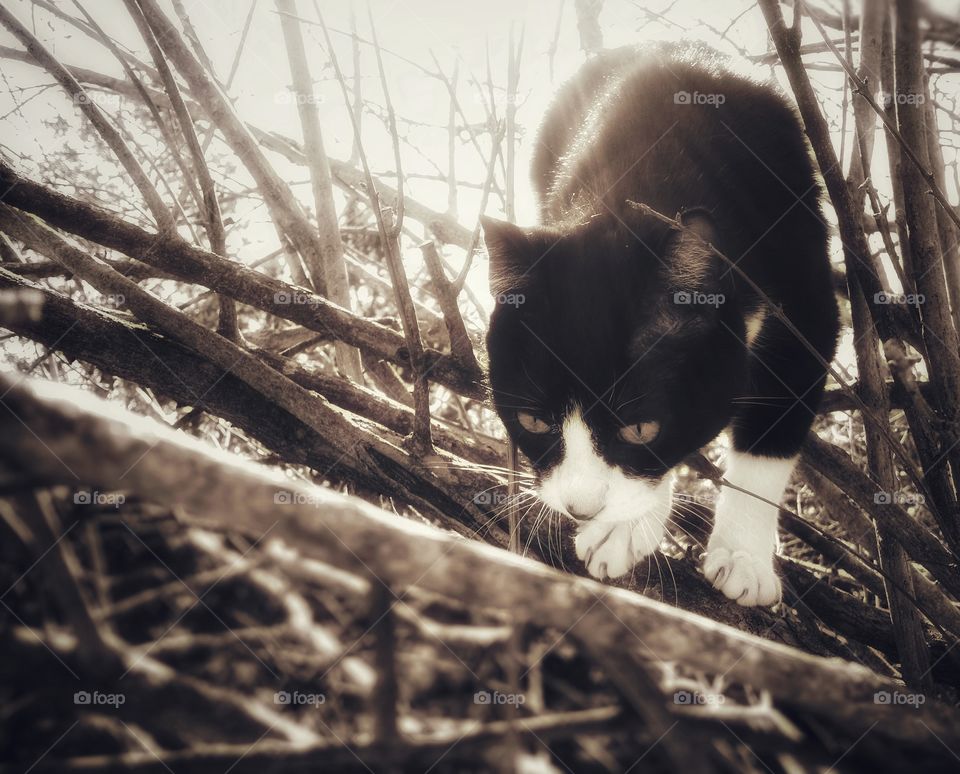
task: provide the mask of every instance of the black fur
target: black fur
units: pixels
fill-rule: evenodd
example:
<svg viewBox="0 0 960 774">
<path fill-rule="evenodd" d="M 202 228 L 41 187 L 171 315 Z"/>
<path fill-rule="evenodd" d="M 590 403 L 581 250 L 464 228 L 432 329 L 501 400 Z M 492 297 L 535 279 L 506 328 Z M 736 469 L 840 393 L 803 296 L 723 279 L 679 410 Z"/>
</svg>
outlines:
<svg viewBox="0 0 960 774">
<path fill-rule="evenodd" d="M 627 200 L 638 200 L 667 215 L 682 213 L 771 296 L 826 361 L 834 355 L 838 319 L 827 252 L 827 234 L 819 202 L 821 191 L 796 112 L 774 88 L 726 72 L 708 49 L 664 46 L 645 51 L 624 48 L 595 57 L 561 90 L 543 122 L 532 168 L 543 226 L 526 230 L 488 219 L 484 226 L 497 305 L 488 334 L 491 384 L 497 409 L 508 430 L 539 472 L 551 469 L 562 453 L 559 431 L 538 435 L 522 430 L 515 415 L 522 408 L 557 425 L 572 403 L 580 405 L 603 458 L 631 473 L 656 479 L 731 423 L 737 450 L 783 458 L 795 454 L 809 429 L 823 389 L 826 373 L 815 357 L 769 313 L 752 348 L 745 345 L 745 321 L 760 300 L 720 259 L 692 245 L 681 233 L 628 206 Z M 661 422 L 660 436 L 648 446 L 633 446 L 617 438 L 619 427 L 648 418 Z M 723 303 L 677 304 L 677 292 L 722 298 Z M 676 94 L 723 95 L 708 104 L 678 104 Z"/>
</svg>

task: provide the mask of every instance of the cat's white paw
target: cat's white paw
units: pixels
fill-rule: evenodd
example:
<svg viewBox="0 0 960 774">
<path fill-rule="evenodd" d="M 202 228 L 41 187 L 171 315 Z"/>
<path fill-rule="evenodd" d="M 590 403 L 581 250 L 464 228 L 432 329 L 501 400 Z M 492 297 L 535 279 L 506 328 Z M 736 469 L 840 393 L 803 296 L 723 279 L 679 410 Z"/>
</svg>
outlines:
<svg viewBox="0 0 960 774">
<path fill-rule="evenodd" d="M 743 550 L 732 551 L 727 548 L 718 546 L 709 549 L 704 560 L 703 571 L 707 580 L 727 597 L 744 606 L 768 606 L 780 601 L 782 592 L 781 583 L 774 569 L 772 555 L 762 557 Z"/>
<path fill-rule="evenodd" d="M 584 562 L 590 575 L 598 579 L 615 578 L 626 574 L 644 554 L 637 551 L 642 548 L 634 539 L 634 532 L 638 523 L 630 521 L 620 522 L 591 522 L 582 527 L 575 539 L 576 555 Z"/>
</svg>

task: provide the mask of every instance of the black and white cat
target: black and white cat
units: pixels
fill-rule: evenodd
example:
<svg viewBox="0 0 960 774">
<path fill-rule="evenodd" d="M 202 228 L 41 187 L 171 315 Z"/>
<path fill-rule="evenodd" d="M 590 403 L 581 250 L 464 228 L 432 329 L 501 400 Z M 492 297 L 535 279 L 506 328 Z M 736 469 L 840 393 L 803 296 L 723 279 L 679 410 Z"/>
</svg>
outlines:
<svg viewBox="0 0 960 774">
<path fill-rule="evenodd" d="M 827 362 L 833 357 L 838 327 L 818 180 L 796 112 L 774 88 L 725 71 L 714 53 L 701 47 L 660 46 L 650 50 L 620 49 L 593 58 L 560 91 L 541 128 L 532 169 L 543 225 L 529 230 L 487 218 L 484 223 L 493 294 L 499 299 L 488 330 L 489 373 L 495 405 L 510 435 L 534 466 L 540 499 L 579 522 L 575 549 L 593 577 L 619 577 L 660 544 L 671 507 L 672 468 L 730 426 L 732 441 L 725 477 L 750 495 L 726 486 L 720 499 L 704 565 L 705 576 L 728 597 L 746 605 L 770 605 L 780 598 L 780 583 L 774 569 L 779 503 L 826 382 L 824 367 L 705 242 L 733 260 L 772 299 Z M 627 205 L 632 199 L 671 216 L 680 212 L 689 230 L 678 230 Z"/>
</svg>

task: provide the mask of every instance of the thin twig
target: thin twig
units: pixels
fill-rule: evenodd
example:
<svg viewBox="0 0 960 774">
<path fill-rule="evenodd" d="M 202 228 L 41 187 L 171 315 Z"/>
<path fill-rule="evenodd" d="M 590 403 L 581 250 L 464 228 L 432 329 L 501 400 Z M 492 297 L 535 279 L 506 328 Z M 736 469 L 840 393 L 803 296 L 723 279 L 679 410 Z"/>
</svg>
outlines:
<svg viewBox="0 0 960 774">
<path fill-rule="evenodd" d="M 135 22 L 148 48 L 167 94 L 191 156 L 195 173 L 201 189 L 206 230 L 211 252 L 227 258 L 226 236 L 214 182 L 195 131 L 193 122 L 172 72 L 157 42 L 151 27 L 134 0 L 125 0 L 128 11 Z M 238 322 L 236 305 L 233 299 L 221 294 L 218 298 L 219 308 L 218 333 L 234 343 L 239 343 L 241 339 Z"/>
<path fill-rule="evenodd" d="M 319 119 L 312 78 L 300 25 L 293 17 L 296 7 L 295 0 L 276 0 L 277 8 L 289 13 L 280 14 L 281 28 L 291 75 L 304 142 L 303 146 L 309 169 L 320 247 L 319 260 L 307 260 L 307 268 L 314 288 L 325 288 L 326 294 L 333 302 L 347 309 L 352 306 L 349 278 L 344 255 L 344 250 L 333 193 L 332 178 Z M 335 345 L 335 361 L 338 368 L 354 382 L 360 383 L 362 378 L 360 355 L 358 350 L 338 341 Z"/>
<path fill-rule="evenodd" d="M 75 78 L 33 34 L 5 7 L 0 4 L 0 21 L 27 49 L 31 56 L 51 74 L 75 102 L 119 160 L 144 198 L 156 222 L 158 229 L 163 232 L 172 232 L 175 228 L 171 213 L 118 132 L 107 119 L 99 107 Z"/>
<path fill-rule="evenodd" d="M 457 302 L 457 296 L 452 284 L 447 278 L 434 241 L 428 241 L 419 246 L 430 276 L 436 299 L 441 309 L 450 340 L 451 354 L 466 370 L 480 369 Z"/>
<path fill-rule="evenodd" d="M 457 277 L 453 282 L 453 286 L 457 294 L 461 291 L 465 284 L 479 243 L 481 228 L 481 218 L 485 214 L 490 192 L 494 181 L 497 159 L 500 154 L 503 140 L 505 136 L 505 127 L 501 124 L 492 142 L 492 148 L 487 167 L 485 181 L 479 209 L 478 218 L 468 246 L 466 251 L 464 263 Z"/>
<path fill-rule="evenodd" d="M 392 213 L 385 213 L 362 145 L 362 139 L 350 108 L 349 91 L 319 6 L 314 0 L 314 9 L 324 34 L 328 52 L 349 113 L 359 151 L 372 209 L 378 228 L 393 286 L 413 373 L 414 392 L 415 428 L 411 437 L 415 453 L 422 456 L 432 451 L 429 405 L 429 387 L 426 377 L 421 336 L 407 278 L 400 255 L 399 224 L 393 222 Z M 386 222 L 389 215 L 391 222 Z"/>
<path fill-rule="evenodd" d="M 835 56 L 855 88 L 855 92 L 861 96 L 878 115 L 891 136 L 895 139 L 930 187 L 930 192 L 939 205 L 954 222 L 960 228 L 960 216 L 954 209 L 936 182 L 935 176 L 929 171 L 910 145 L 905 140 L 894 123 L 888 117 L 886 113 L 877 103 L 871 94 L 870 90 L 829 37 L 823 25 L 817 16 L 810 14 L 811 19 L 823 38 L 825 45 Z M 798 9 L 805 6 L 804 0 L 796 0 Z"/>
</svg>

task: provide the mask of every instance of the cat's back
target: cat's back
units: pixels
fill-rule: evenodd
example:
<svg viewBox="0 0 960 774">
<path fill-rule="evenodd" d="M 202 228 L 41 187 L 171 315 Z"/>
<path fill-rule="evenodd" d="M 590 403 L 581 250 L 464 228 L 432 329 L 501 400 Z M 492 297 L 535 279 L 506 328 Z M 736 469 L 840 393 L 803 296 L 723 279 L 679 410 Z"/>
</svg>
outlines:
<svg viewBox="0 0 960 774">
<path fill-rule="evenodd" d="M 741 223 L 756 223 L 757 233 L 800 197 L 817 213 L 819 190 L 796 112 L 776 88 L 731 70 L 717 52 L 699 44 L 661 44 L 643 48 L 623 48 L 597 55 L 560 89 L 542 124 L 534 156 L 533 177 L 544 222 L 577 221 L 607 209 L 622 213 L 626 199 L 639 199 L 670 214 L 688 207 L 706 207 Z"/>
</svg>

